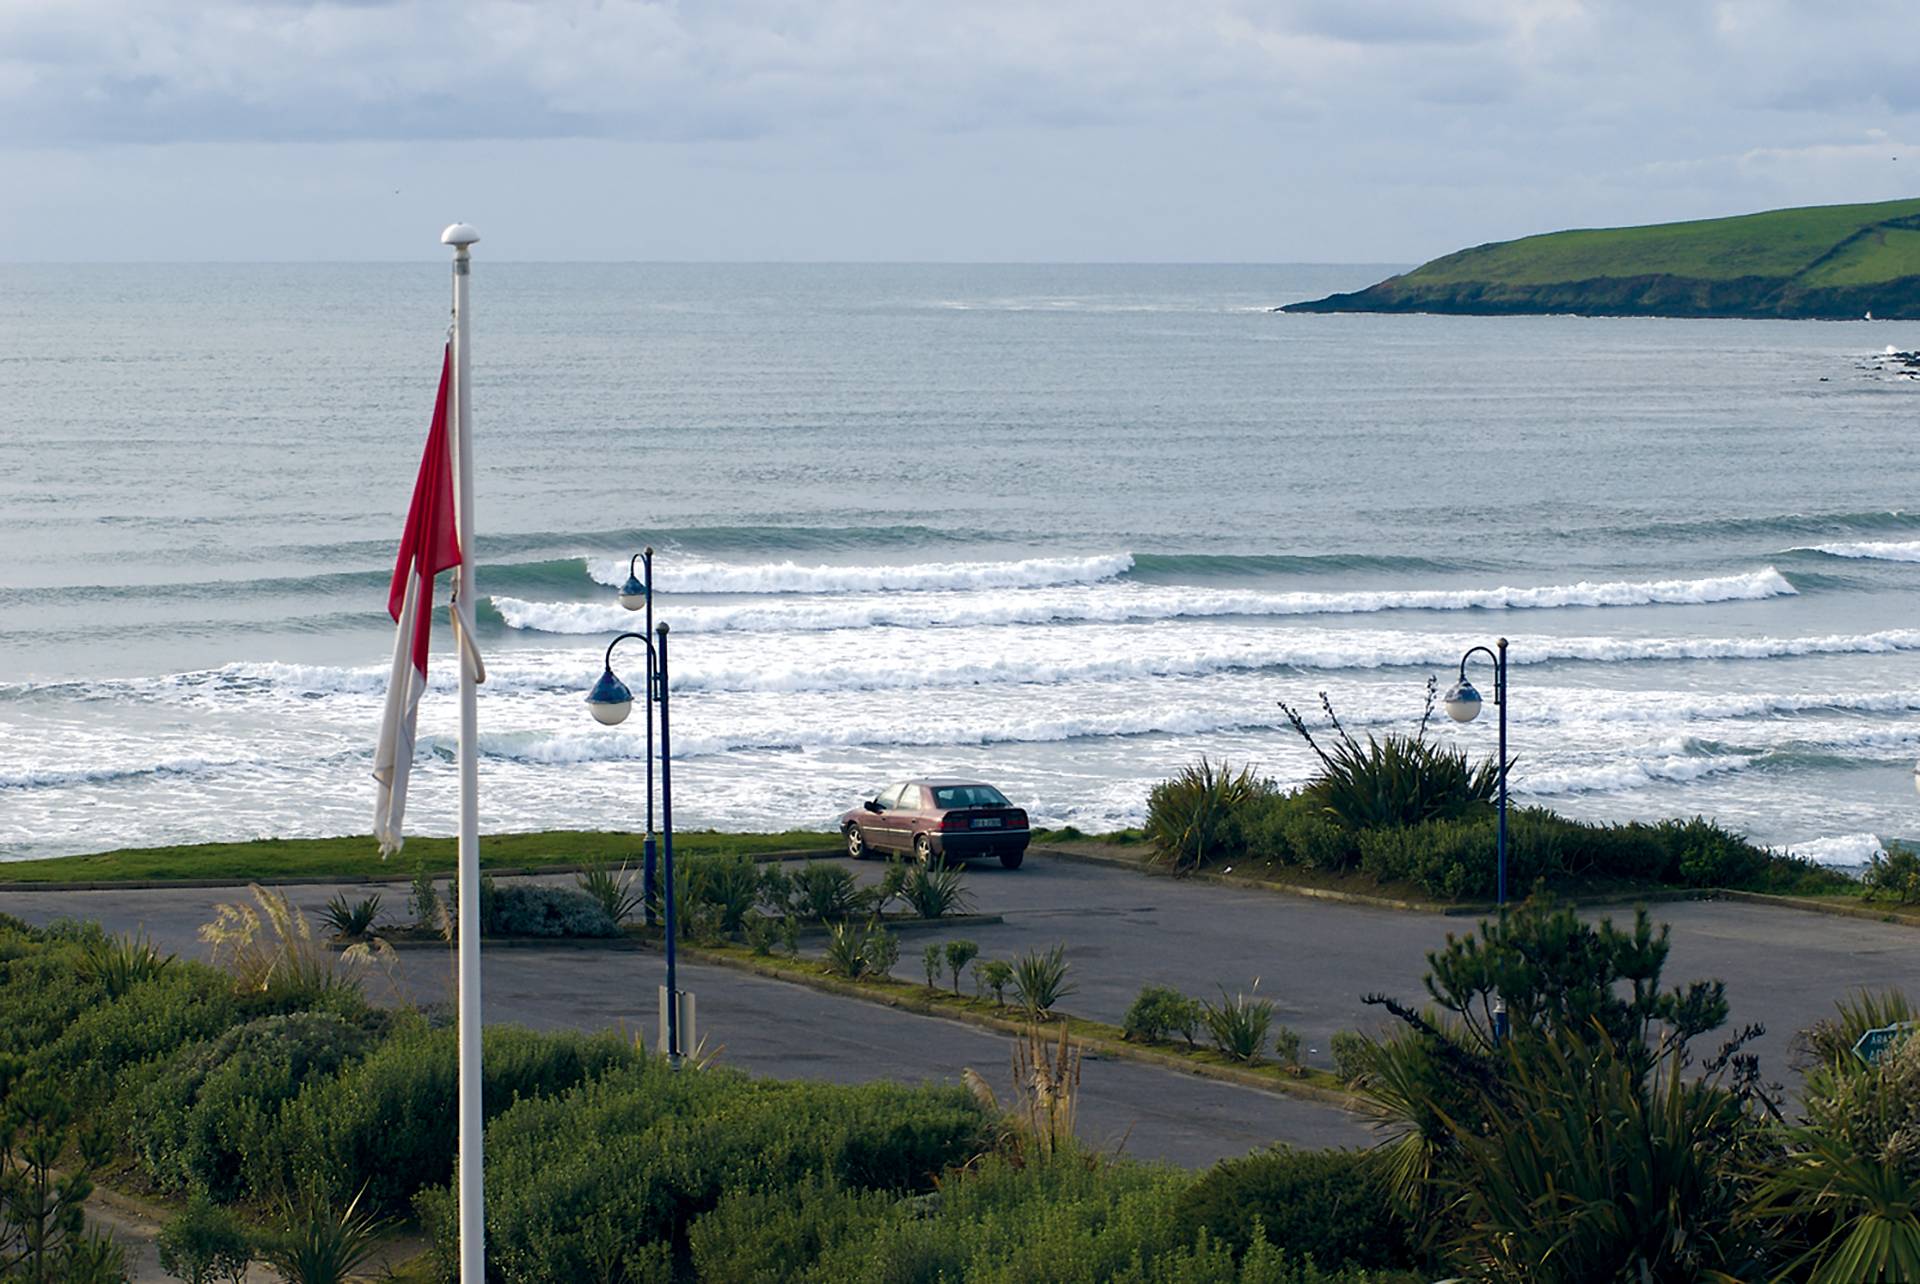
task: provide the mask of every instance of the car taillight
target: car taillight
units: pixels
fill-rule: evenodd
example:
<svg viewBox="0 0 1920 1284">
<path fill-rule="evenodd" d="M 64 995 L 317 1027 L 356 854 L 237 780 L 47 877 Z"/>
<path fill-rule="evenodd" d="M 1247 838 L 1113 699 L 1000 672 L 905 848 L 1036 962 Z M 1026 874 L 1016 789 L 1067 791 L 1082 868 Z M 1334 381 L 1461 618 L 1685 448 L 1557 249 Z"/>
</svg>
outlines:
<svg viewBox="0 0 1920 1284">
<path fill-rule="evenodd" d="M 1027 828 L 1029 825 L 1028 814 L 1022 809 L 1015 809 L 1014 816 L 1013 828 Z"/>
<path fill-rule="evenodd" d="M 970 818 L 963 816 L 949 815 L 942 818 L 939 828 L 944 831 L 968 829 L 970 825 Z"/>
</svg>

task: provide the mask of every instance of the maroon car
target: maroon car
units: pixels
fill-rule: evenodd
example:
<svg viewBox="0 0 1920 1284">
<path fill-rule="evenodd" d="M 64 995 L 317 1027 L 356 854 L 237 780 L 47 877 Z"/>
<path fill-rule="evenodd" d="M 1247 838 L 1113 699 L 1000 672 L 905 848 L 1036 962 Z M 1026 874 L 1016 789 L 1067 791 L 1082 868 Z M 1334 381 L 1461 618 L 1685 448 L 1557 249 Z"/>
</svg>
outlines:
<svg viewBox="0 0 1920 1284">
<path fill-rule="evenodd" d="M 998 789 L 985 783 L 955 778 L 912 780 L 890 786 L 840 819 L 850 857 L 862 860 L 873 854 L 909 853 L 923 863 L 993 856 L 1007 869 L 1019 869 L 1030 838 L 1027 812 L 1012 805 Z"/>
</svg>

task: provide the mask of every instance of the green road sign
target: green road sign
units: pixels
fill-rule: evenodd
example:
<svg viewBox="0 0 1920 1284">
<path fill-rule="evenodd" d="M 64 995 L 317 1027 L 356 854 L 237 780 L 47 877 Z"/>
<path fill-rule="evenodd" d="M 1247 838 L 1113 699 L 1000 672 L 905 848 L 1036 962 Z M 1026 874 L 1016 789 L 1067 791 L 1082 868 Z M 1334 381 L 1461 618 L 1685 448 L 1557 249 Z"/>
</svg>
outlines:
<svg viewBox="0 0 1920 1284">
<path fill-rule="evenodd" d="M 1864 1063 L 1871 1066 L 1877 1064 L 1886 1052 L 1900 1044 L 1920 1026 L 1920 1022 L 1909 1021 L 1867 1030 L 1854 1045 L 1853 1051 Z"/>
</svg>

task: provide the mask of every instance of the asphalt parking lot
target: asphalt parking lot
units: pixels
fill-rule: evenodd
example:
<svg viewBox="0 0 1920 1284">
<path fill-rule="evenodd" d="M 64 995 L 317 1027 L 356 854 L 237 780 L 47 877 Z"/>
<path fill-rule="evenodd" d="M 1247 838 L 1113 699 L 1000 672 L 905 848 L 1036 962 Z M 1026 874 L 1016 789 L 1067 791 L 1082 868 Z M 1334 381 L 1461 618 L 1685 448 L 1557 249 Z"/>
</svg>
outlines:
<svg viewBox="0 0 1920 1284">
<path fill-rule="evenodd" d="M 1419 999 L 1425 954 L 1474 920 L 1325 902 L 1068 861 L 1036 852 L 1019 872 L 984 863 L 969 867 L 967 884 L 977 911 L 1003 915 L 1004 922 L 906 935 L 896 975 L 914 979 L 921 945 L 964 934 L 992 958 L 1064 944 L 1076 989 L 1060 1006 L 1077 1014 L 1116 1023 L 1142 984 L 1168 984 L 1201 996 L 1253 987 L 1276 1004 L 1278 1018 L 1302 1033 L 1315 1063 L 1328 1066 L 1327 1041 L 1334 1030 L 1377 1027 L 1382 1016 L 1360 1000 L 1369 991 Z M 912 1014 L 723 968 L 687 962 L 680 983 L 698 996 L 700 1030 L 727 1063 L 757 1073 L 850 1082 L 878 1079 L 953 1081 L 970 1066 L 999 1086 L 1009 1082 L 1010 1041 L 1004 1036 L 949 1020 Z M 1735 1022 L 1762 1021 L 1770 1032 L 1758 1045 L 1769 1077 L 1788 1079 L 1787 1044 L 1792 1032 L 1830 1012 L 1834 999 L 1855 988 L 1897 986 L 1920 994 L 1920 932 L 1910 927 L 1731 902 L 1682 902 L 1654 906 L 1655 920 L 1673 925 L 1668 983 L 1713 976 L 1727 981 Z M 1359 1119 L 1337 1108 L 1132 1062 L 1090 1059 L 1084 1069 L 1080 1127 L 1087 1140 L 1141 1157 L 1196 1166 L 1278 1141 L 1301 1145 L 1364 1144 L 1370 1135 Z M 662 958 L 653 952 L 497 949 L 486 955 L 482 982 L 489 1021 L 545 1028 L 652 1030 Z M 196 932 L 218 901 L 235 899 L 243 889 L 0 892 L 0 911 L 40 924 L 62 916 L 98 920 L 114 932 L 144 928 L 163 947 L 192 957 L 205 954 Z M 410 999 L 429 1003 L 451 998 L 451 960 L 438 951 L 404 951 L 399 978 Z M 303 886 L 290 889 L 296 903 L 312 913 L 341 887 Z M 849 863 L 862 878 L 878 878 L 878 863 Z M 401 884 L 385 891 L 390 905 L 405 897 Z M 1629 920 L 1631 907 L 1594 912 Z"/>
</svg>

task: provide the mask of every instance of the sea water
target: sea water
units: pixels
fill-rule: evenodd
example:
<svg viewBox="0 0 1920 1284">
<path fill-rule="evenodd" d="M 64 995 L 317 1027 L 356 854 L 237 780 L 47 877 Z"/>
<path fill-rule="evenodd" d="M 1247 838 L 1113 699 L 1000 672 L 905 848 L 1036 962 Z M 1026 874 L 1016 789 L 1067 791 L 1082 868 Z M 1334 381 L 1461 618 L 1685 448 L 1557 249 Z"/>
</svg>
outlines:
<svg viewBox="0 0 1920 1284">
<path fill-rule="evenodd" d="M 1326 734 L 1322 692 L 1355 736 L 1416 729 L 1430 677 L 1450 684 L 1467 648 L 1509 638 L 1515 797 L 1588 818 L 1712 815 L 1761 839 L 1848 864 L 1913 826 L 1912 761 L 1920 750 L 1920 518 L 1911 463 L 1920 388 L 1875 355 L 1920 343 L 1920 327 L 1895 323 L 1283 315 L 1273 305 L 1371 282 L 1383 267 L 545 265 L 497 263 L 478 253 L 472 287 L 484 822 L 489 829 L 640 828 L 645 814 L 642 724 L 599 727 L 581 704 L 611 637 L 638 622 L 613 599 L 633 551 L 656 547 L 656 613 L 671 629 L 675 820 L 681 827 L 820 827 L 888 781 L 936 771 L 990 779 L 1044 822 L 1100 830 L 1139 822 L 1151 783 L 1206 755 L 1296 783 L 1315 766 L 1280 704 Z M 414 265 L 0 266 L 0 858 L 196 840 L 368 832 L 371 759 L 392 645 L 386 586 L 439 375 L 448 293 L 445 263 Z M 415 832 L 446 833 L 455 823 L 455 675 L 442 611 L 408 816 Z M 1494 752 L 1492 704 L 1476 723 L 1428 730 L 1478 756 Z M 614 663 L 636 688 L 645 662 L 630 643 Z"/>
</svg>

